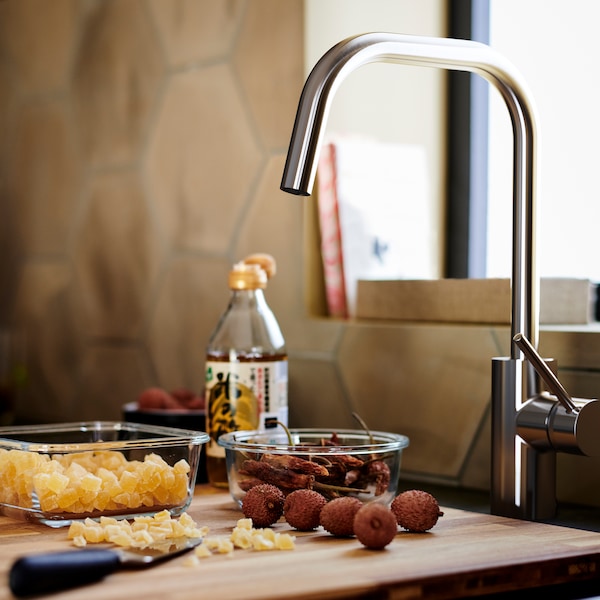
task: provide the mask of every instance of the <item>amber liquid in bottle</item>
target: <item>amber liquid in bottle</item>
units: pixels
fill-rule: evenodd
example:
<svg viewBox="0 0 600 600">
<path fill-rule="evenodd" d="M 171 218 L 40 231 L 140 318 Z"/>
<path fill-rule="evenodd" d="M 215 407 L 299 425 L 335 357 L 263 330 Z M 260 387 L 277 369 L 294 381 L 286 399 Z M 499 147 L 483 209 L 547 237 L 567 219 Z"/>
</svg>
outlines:
<svg viewBox="0 0 600 600">
<path fill-rule="evenodd" d="M 232 356 L 209 352 L 206 357 L 207 365 L 207 380 L 218 381 L 207 390 L 207 431 L 211 438 L 207 452 L 206 462 L 208 479 L 215 487 L 228 487 L 226 462 L 223 448 L 218 447 L 217 440 L 219 435 L 237 430 L 263 429 L 274 426 L 280 421 L 287 423 L 287 394 L 282 394 L 284 384 L 287 385 L 287 355 L 282 353 L 271 355 L 251 355 L 238 353 L 235 362 L 231 361 Z"/>
</svg>

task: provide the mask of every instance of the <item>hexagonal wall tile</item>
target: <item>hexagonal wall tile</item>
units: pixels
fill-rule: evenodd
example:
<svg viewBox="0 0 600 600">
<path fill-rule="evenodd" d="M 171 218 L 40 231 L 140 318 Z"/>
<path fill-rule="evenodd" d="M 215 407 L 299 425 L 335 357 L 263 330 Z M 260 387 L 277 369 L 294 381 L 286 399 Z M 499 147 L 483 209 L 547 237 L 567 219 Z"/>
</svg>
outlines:
<svg viewBox="0 0 600 600">
<path fill-rule="evenodd" d="M 276 260 L 277 272 L 267 287 L 266 294 L 274 306 L 279 306 L 282 311 L 289 311 L 295 314 L 303 307 L 302 285 L 301 257 L 303 235 L 302 214 L 302 198 L 293 197 L 280 191 L 279 186 L 285 158 L 281 155 L 270 158 L 246 212 L 240 229 L 234 241 L 234 252 L 236 260 L 240 260 L 247 254 L 258 252 L 266 252 L 272 254 Z"/>
<path fill-rule="evenodd" d="M 491 369 L 491 357 L 496 353 L 490 329 L 481 327 L 408 324 L 404 327 L 397 326 L 393 328 L 356 322 L 348 324 L 338 354 L 340 370 L 354 406 L 371 428 L 391 430 L 409 436 L 411 445 L 403 462 L 406 470 L 441 477 L 457 477 L 470 449 L 474 438 L 485 416 L 491 393 L 490 373 Z"/>
<path fill-rule="evenodd" d="M 152 289 L 159 271 L 162 247 L 149 217 L 144 196 L 139 182 L 134 174 L 129 172 L 117 172 L 100 175 L 92 181 L 88 206 L 83 216 L 83 221 L 75 237 L 73 257 L 77 275 L 77 287 L 82 309 L 82 329 L 87 335 L 123 338 L 133 338 L 139 335 L 146 316 Z"/>
<path fill-rule="evenodd" d="M 0 19 L 0 34 L 16 64 L 19 75 L 19 84 L 25 93 L 55 91 L 66 83 L 73 49 L 77 35 L 77 21 L 79 9 L 77 0 L 55 0 L 41 8 L 37 0 L 10 0 L 3 3 L 3 13 Z"/>
<path fill-rule="evenodd" d="M 333 354 L 344 324 L 336 320 L 310 318 L 306 309 L 305 284 L 303 203 L 310 200 L 283 193 L 279 188 L 285 158 L 281 154 L 270 159 L 253 196 L 251 204 L 244 216 L 243 223 L 234 241 L 234 255 L 237 261 L 248 254 L 259 252 L 268 252 L 276 258 L 278 274 L 269 282 L 265 295 L 282 328 L 289 352 L 309 351 Z"/>
<path fill-rule="evenodd" d="M 145 134 L 145 128 L 155 101 L 155 96 L 163 74 L 163 65 L 159 47 L 143 3 L 139 0 L 123 0 L 118 2 L 104 2 L 94 3 L 88 12 L 81 38 L 82 42 L 76 58 L 73 86 L 75 113 L 83 151 L 87 159 L 94 165 L 119 163 L 133 160 Z"/>
<path fill-rule="evenodd" d="M 299 0 L 254 0 L 248 3 L 247 9 L 235 54 L 236 73 L 242 84 L 254 117 L 257 122 L 265 144 L 271 148 L 283 148 L 288 144 L 300 95 L 304 81 L 303 64 L 303 2 Z"/>
<path fill-rule="evenodd" d="M 23 330 L 26 336 L 27 365 L 29 372 L 23 403 L 17 406 L 17 417 L 36 422 L 53 422 L 69 419 L 71 414 L 82 346 L 82 339 L 74 324 L 74 313 L 71 292 L 71 274 L 67 266 L 51 262 L 34 262 L 26 265 L 22 271 L 17 291 L 14 319 L 15 325 Z"/>
<path fill-rule="evenodd" d="M 5 155 L 8 138 L 8 133 L 10 125 L 14 119 L 14 108 L 16 105 L 17 94 L 16 87 L 16 76 L 4 54 L 0 49 L 0 162 L 0 177 L 2 177 L 2 165 L 5 159 Z M 0 14 L 0 21 L 2 16 Z"/>
<path fill-rule="evenodd" d="M 170 81 L 152 138 L 146 163 L 147 178 L 157 206 L 157 212 L 174 247 L 178 249 L 197 250 L 213 254 L 226 252 L 262 161 L 262 155 L 246 118 L 246 112 L 229 69 L 225 66 L 215 66 L 178 74 Z"/>
<path fill-rule="evenodd" d="M 25 106 L 19 114 L 7 172 L 7 198 L 14 208 L 22 251 L 26 254 L 61 254 L 65 252 L 66 241 L 80 186 L 80 164 L 73 138 L 66 107 L 61 102 L 51 101 L 46 103 L 37 103 Z"/>
<path fill-rule="evenodd" d="M 129 402 L 135 401 L 142 390 L 149 386 L 152 381 L 149 364 L 139 348 L 103 345 L 89 348 L 85 351 L 82 361 L 81 377 L 79 384 L 78 396 L 80 400 L 73 410 L 73 418 L 80 420 L 119 420 L 123 418 L 122 409 L 123 405 Z M 110 377 L 105 376 L 110 372 Z"/>
<path fill-rule="evenodd" d="M 170 65 L 179 66 L 196 61 L 215 60 L 225 55 L 230 49 L 245 3 L 241 0 L 204 0 L 200 2 L 196 0 L 150 0 L 150 7 Z"/>
<path fill-rule="evenodd" d="M 335 362 L 331 361 L 327 362 L 300 358 L 290 359 L 289 370 L 289 422 L 291 427 L 318 427 L 334 429 L 357 428 L 357 423 L 352 416 L 353 409 L 349 399 L 344 396 L 342 383 Z"/>
<path fill-rule="evenodd" d="M 183 387 L 197 391 L 204 390 L 204 366 L 209 338 L 228 302 L 230 293 L 227 285 L 228 275 L 231 266 L 228 260 L 219 258 L 201 258 L 189 256 L 182 256 L 174 259 L 170 265 L 166 276 L 160 285 L 158 299 L 150 324 L 148 343 L 155 371 L 158 377 L 157 383 L 168 390 Z"/>
</svg>

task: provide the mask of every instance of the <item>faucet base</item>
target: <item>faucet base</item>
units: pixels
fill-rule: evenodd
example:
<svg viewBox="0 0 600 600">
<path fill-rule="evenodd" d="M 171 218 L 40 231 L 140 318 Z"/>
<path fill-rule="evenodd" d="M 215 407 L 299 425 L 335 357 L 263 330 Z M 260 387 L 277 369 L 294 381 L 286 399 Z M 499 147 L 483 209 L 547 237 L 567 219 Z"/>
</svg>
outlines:
<svg viewBox="0 0 600 600">
<path fill-rule="evenodd" d="M 545 520 L 553 518 L 556 513 L 556 452 L 549 450 L 540 451 L 525 443 L 517 433 L 517 414 L 521 407 L 520 398 L 527 398 L 527 391 L 534 384 L 527 378 L 536 376 L 527 367 L 526 360 L 501 357 L 492 359 L 492 459 L 491 512 L 498 515 L 529 520 Z M 518 405 L 511 405 L 516 401 Z"/>
</svg>

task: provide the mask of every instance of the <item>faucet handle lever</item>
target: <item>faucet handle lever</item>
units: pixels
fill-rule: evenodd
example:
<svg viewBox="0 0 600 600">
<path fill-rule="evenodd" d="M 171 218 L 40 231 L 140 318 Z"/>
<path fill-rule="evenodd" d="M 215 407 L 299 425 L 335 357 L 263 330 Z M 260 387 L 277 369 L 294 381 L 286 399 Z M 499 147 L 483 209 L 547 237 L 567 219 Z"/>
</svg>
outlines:
<svg viewBox="0 0 600 600">
<path fill-rule="evenodd" d="M 579 409 L 574 403 L 571 397 L 550 368 L 528 339 L 521 333 L 517 333 L 513 338 L 514 342 L 519 348 L 532 365 L 536 371 L 548 386 L 550 391 L 554 394 L 565 409 L 567 413 L 578 413 Z"/>
</svg>

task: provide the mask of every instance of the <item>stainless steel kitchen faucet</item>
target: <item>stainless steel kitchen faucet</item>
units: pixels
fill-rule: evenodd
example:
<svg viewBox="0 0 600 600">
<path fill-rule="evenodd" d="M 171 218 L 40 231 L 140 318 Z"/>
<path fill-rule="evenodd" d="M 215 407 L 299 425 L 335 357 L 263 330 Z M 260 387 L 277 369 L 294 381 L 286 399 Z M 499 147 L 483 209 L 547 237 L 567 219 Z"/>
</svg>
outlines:
<svg viewBox="0 0 600 600">
<path fill-rule="evenodd" d="M 600 455 L 600 403 L 596 400 L 572 399 L 575 410 L 542 388 L 539 365 L 535 369 L 539 323 L 539 282 L 536 271 L 536 205 L 535 192 L 536 170 L 536 116 L 530 94 L 521 76 L 510 62 L 486 45 L 471 41 L 384 33 L 368 33 L 343 40 L 328 51 L 317 63 L 307 79 L 300 99 L 281 185 L 281 190 L 298 195 L 310 195 L 317 169 L 318 156 L 330 104 L 338 87 L 347 76 L 359 67 L 372 62 L 384 62 L 471 72 L 480 75 L 498 90 L 507 106 L 512 124 L 514 143 L 513 179 L 512 274 L 511 357 L 492 358 L 492 444 L 491 511 L 495 514 L 532 520 L 552 519 L 556 510 L 556 451 L 592 455 Z M 523 339 L 529 343 L 529 361 L 522 355 Z"/>
</svg>

